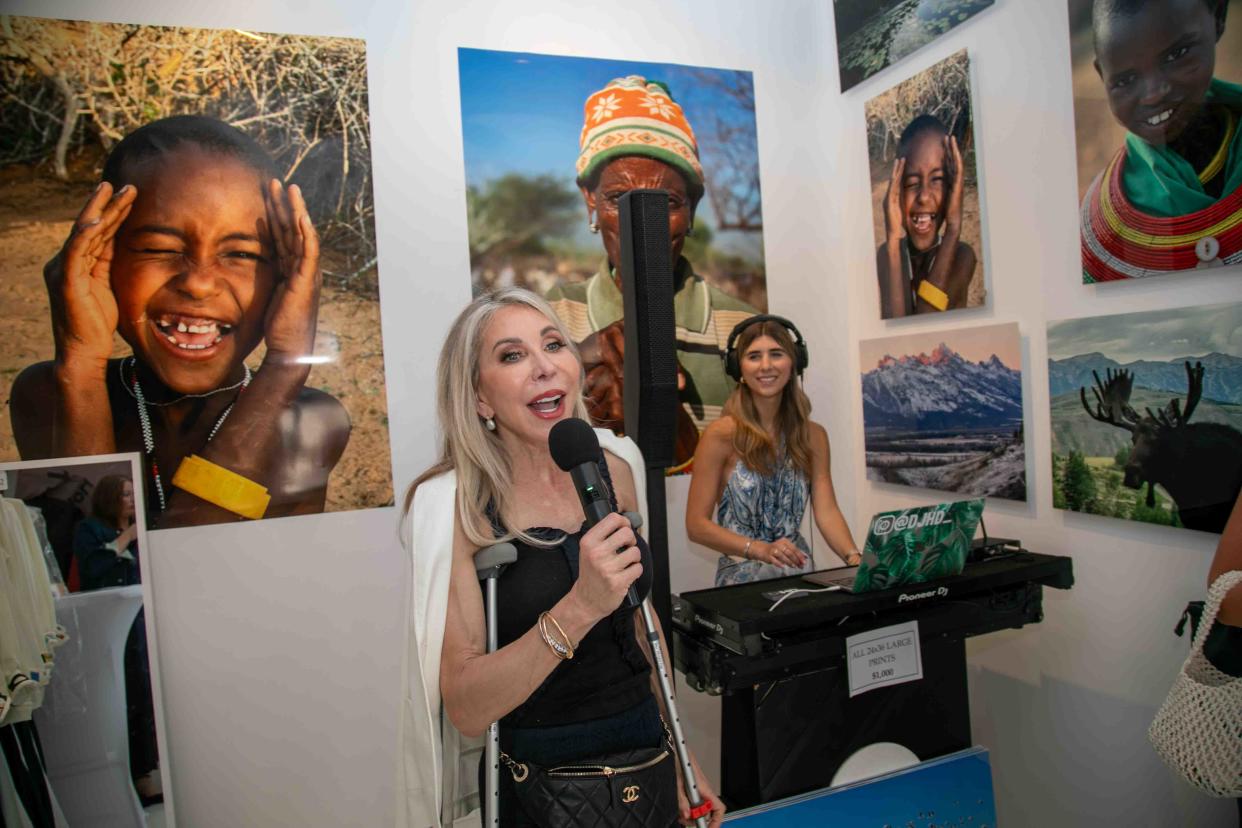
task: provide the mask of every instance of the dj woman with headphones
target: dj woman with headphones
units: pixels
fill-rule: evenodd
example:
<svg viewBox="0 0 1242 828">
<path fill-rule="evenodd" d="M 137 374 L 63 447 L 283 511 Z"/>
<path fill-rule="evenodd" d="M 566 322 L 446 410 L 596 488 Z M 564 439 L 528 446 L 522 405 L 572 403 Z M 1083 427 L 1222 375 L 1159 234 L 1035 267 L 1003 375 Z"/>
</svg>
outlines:
<svg viewBox="0 0 1242 828">
<path fill-rule="evenodd" d="M 826 429 L 809 419 L 811 403 L 794 377 L 800 376 L 810 362 L 804 338 L 790 320 L 764 313 L 737 324 L 728 340 L 725 370 L 739 384 L 725 403 L 723 416 L 703 431 L 694 456 L 693 475 L 687 503 L 686 526 L 690 539 L 721 553 L 715 580 L 717 587 L 811 571 L 814 567 L 809 546 L 799 531 L 809 499 L 816 526 L 834 552 L 853 566 L 861 557 L 837 503 L 830 474 L 830 451 Z"/>
</svg>

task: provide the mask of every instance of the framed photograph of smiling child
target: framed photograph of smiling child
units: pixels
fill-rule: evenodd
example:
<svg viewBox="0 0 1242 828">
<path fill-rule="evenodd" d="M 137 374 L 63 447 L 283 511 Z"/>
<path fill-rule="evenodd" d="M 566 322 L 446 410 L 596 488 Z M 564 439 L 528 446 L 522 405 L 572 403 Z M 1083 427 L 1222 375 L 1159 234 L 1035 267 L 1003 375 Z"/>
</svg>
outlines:
<svg viewBox="0 0 1242 828">
<path fill-rule="evenodd" d="M 865 103 L 876 254 L 876 271 L 881 317 L 885 319 L 983 306 L 986 298 L 984 259 L 971 103 L 970 64 L 964 49 Z"/>
<path fill-rule="evenodd" d="M 1068 0 L 1079 190 L 1079 217 L 1083 283 L 1093 283 L 1181 273 L 1242 263 L 1242 145 L 1238 127 L 1242 109 L 1242 0 Z"/>
<path fill-rule="evenodd" d="M 0 202 L 0 275 L 6 290 L 0 366 L 8 392 L 0 425 L 0 459 L 73 457 L 132 451 L 141 453 L 149 526 L 161 528 L 374 507 L 393 502 L 374 236 L 365 42 L 353 39 L 7 17 L 0 45 L 0 166 L 7 186 Z"/>
</svg>

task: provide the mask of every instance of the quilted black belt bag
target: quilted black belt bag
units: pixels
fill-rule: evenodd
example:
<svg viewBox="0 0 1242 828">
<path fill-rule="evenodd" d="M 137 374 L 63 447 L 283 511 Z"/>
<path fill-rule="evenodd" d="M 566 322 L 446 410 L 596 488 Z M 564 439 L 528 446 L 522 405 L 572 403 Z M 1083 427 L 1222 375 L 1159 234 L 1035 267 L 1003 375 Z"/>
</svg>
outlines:
<svg viewBox="0 0 1242 828">
<path fill-rule="evenodd" d="M 548 768 L 516 761 L 502 752 L 501 759 L 512 774 L 516 795 L 528 816 L 542 828 L 577 828 L 582 825 L 603 828 L 646 828 L 671 825 L 676 821 L 678 801 L 676 773 L 671 744 L 667 741 L 659 747 L 624 751 Z"/>
</svg>

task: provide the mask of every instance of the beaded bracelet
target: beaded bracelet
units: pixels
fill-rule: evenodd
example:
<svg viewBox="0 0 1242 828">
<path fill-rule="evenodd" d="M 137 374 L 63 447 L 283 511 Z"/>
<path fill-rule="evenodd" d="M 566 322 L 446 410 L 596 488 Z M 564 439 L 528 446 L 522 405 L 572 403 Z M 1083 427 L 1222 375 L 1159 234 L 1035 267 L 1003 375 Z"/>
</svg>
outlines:
<svg viewBox="0 0 1242 828">
<path fill-rule="evenodd" d="M 545 643 L 560 660 L 568 660 L 574 657 L 575 649 L 571 640 L 557 621 L 548 611 L 543 611 L 538 618 L 538 626 L 540 634 Z M 549 631 L 547 626 L 549 621 L 556 628 L 564 642 L 556 640 Z"/>
</svg>

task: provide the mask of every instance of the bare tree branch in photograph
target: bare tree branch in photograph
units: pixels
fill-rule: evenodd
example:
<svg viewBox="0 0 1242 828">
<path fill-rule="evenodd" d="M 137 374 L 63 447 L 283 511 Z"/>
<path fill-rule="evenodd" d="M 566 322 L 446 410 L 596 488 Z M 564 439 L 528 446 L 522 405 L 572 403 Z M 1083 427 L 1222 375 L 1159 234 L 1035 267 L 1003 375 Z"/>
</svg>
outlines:
<svg viewBox="0 0 1242 828">
<path fill-rule="evenodd" d="M 219 118 L 249 133 L 274 156 L 287 182 L 300 184 L 327 250 L 338 255 L 325 257 L 325 274 L 330 280 L 367 292 L 375 290 L 374 274 L 367 265 L 375 255 L 365 43 L 355 39 L 264 34 L 237 30 L 213 30 L 80 22 L 4 16 L 0 21 L 0 163 L 50 163 L 58 179 L 69 179 L 68 157 L 76 151 L 94 152 L 96 170 L 110 147 L 135 128 L 170 115 L 197 114 Z M 50 105 L 53 93 L 61 103 Z"/>
<path fill-rule="evenodd" d="M 755 99 L 752 73 L 743 71 L 723 72 L 707 72 L 691 68 L 686 70 L 701 88 L 711 90 L 732 103 L 733 107 L 709 106 L 695 108 L 693 121 L 706 183 L 706 195 L 717 218 L 718 229 L 760 232 L 762 228 L 760 181 L 755 123 Z"/>
<path fill-rule="evenodd" d="M 915 117 L 922 114 L 934 115 L 947 127 L 950 133 L 962 139 L 971 120 L 970 101 L 969 64 L 967 52 L 963 50 L 867 102 L 865 106 L 869 152 L 872 162 L 887 165 L 895 159 L 900 134 Z M 967 152 L 968 146 L 962 146 L 963 154 Z"/>
</svg>

